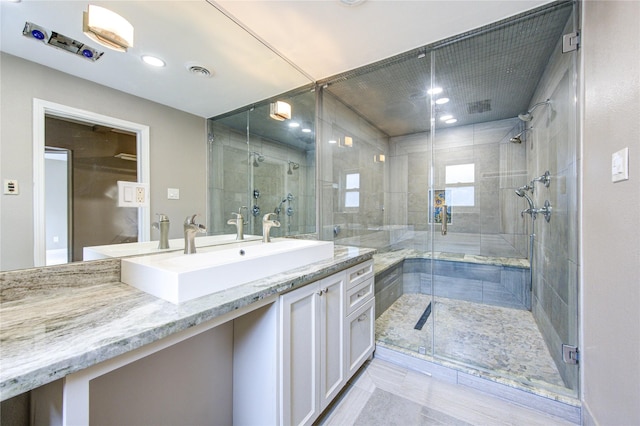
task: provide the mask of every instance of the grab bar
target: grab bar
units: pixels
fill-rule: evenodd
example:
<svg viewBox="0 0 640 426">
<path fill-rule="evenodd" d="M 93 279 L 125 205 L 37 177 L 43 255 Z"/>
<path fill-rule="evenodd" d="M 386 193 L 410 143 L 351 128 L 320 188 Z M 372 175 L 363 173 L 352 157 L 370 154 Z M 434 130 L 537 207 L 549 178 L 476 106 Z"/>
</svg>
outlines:
<svg viewBox="0 0 640 426">
<path fill-rule="evenodd" d="M 447 206 L 446 204 L 442 206 L 441 217 L 441 232 L 443 236 L 447 234 Z"/>
</svg>

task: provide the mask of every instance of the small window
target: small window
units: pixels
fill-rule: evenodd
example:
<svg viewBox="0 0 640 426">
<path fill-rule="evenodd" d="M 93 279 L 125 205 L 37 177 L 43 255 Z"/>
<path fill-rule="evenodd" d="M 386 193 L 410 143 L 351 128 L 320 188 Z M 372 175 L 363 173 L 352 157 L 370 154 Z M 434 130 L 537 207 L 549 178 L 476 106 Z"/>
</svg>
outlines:
<svg viewBox="0 0 640 426">
<path fill-rule="evenodd" d="M 458 165 L 446 166 L 445 171 L 445 178 L 447 197 L 447 204 L 453 206 L 475 206 L 475 187 L 471 184 L 475 184 L 475 163 Z"/>
<path fill-rule="evenodd" d="M 345 190 L 344 205 L 345 209 L 355 209 L 359 208 L 360 173 L 348 173 L 345 177 Z"/>
</svg>

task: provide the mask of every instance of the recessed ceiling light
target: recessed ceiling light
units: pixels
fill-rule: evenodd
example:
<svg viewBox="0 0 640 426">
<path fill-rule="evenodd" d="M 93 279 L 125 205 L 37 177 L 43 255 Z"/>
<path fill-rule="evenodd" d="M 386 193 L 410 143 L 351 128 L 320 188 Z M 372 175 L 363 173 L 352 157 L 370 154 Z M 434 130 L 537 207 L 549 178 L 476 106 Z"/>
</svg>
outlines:
<svg viewBox="0 0 640 426">
<path fill-rule="evenodd" d="M 439 94 L 443 92 L 443 88 L 439 87 L 434 87 L 434 88 L 427 90 L 427 93 L 431 95 L 434 95 Z"/>
<path fill-rule="evenodd" d="M 297 128 L 301 125 L 297 122 L 291 122 L 290 124 L 289 122 L 289 127 L 293 128 Z"/>
<path fill-rule="evenodd" d="M 445 121 L 449 120 L 453 118 L 453 116 L 449 114 L 445 114 L 447 115 L 442 115 L 440 118 L 441 121 Z"/>
<path fill-rule="evenodd" d="M 329 140 L 328 143 L 331 144 L 336 144 L 337 142 L 337 140 L 331 139 L 333 140 Z"/>
<path fill-rule="evenodd" d="M 436 104 L 440 105 L 448 103 L 450 100 L 449 98 L 443 97 L 442 98 L 438 98 L 435 102 Z"/>
<path fill-rule="evenodd" d="M 161 59 L 153 56 L 147 55 L 143 55 L 141 58 L 143 62 L 144 62 L 149 65 L 156 67 L 163 67 L 167 64 Z"/>
<path fill-rule="evenodd" d="M 449 119 L 444 122 L 447 124 L 452 124 L 457 122 L 457 119 L 453 118 Z"/>
<path fill-rule="evenodd" d="M 311 133 L 311 129 L 309 128 L 304 128 L 300 130 L 304 133 Z"/>
</svg>

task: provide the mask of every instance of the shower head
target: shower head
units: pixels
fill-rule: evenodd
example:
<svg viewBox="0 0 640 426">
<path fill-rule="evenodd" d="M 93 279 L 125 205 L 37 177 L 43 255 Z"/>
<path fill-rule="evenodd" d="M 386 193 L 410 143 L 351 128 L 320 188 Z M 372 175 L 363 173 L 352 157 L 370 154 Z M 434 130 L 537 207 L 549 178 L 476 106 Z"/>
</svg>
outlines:
<svg viewBox="0 0 640 426">
<path fill-rule="evenodd" d="M 287 174 L 292 176 L 293 172 L 292 170 L 296 170 L 299 168 L 299 164 L 291 161 L 288 161 L 288 169 Z"/>
<path fill-rule="evenodd" d="M 263 162 L 265 159 L 264 155 L 258 152 L 251 152 L 250 155 L 253 155 L 254 159 L 253 164 L 254 167 L 259 167 L 259 162 Z"/>
<path fill-rule="evenodd" d="M 525 129 L 513 137 L 511 137 L 509 141 L 512 143 L 514 143 L 521 144 L 522 142 L 521 136 L 526 132 L 533 129 L 534 128 L 528 128 L 526 129 Z"/>
<path fill-rule="evenodd" d="M 540 102 L 532 106 L 530 110 L 523 114 L 519 114 L 518 117 L 521 120 L 527 122 L 531 121 L 533 119 L 532 112 L 538 107 L 543 105 L 547 105 L 550 103 L 550 99 L 545 100 L 547 101 Z"/>
</svg>

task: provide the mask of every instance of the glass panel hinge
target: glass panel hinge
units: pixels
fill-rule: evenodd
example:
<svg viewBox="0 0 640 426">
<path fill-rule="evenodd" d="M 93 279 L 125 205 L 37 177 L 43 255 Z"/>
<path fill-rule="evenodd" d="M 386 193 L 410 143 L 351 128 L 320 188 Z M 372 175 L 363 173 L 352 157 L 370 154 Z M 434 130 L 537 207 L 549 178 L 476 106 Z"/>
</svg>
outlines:
<svg viewBox="0 0 640 426">
<path fill-rule="evenodd" d="M 563 40 L 562 47 L 562 53 L 565 53 L 577 50 L 579 46 L 580 42 L 580 35 L 578 32 L 574 32 L 563 35 L 562 42 Z"/>
<path fill-rule="evenodd" d="M 578 364 L 580 358 L 578 348 L 574 346 L 563 344 L 562 347 L 562 353 L 563 361 L 567 364 Z"/>
</svg>

